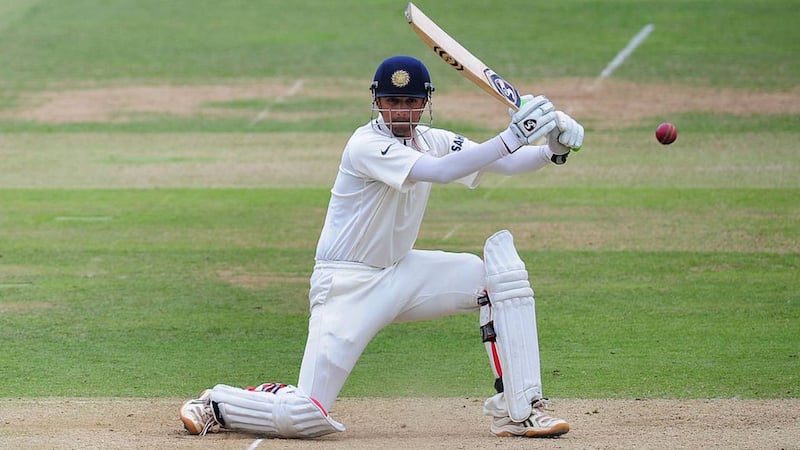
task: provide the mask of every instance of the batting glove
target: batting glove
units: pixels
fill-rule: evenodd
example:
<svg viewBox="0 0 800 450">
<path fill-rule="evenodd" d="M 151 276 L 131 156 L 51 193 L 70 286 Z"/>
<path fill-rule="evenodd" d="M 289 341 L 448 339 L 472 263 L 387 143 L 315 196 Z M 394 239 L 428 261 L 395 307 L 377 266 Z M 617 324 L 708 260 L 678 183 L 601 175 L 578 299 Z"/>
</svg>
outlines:
<svg viewBox="0 0 800 450">
<path fill-rule="evenodd" d="M 541 140 L 547 136 L 550 131 L 556 128 L 556 117 L 553 104 L 544 96 L 531 97 L 526 95 L 522 100 L 527 100 L 522 105 L 519 110 L 513 113 L 511 118 L 511 122 L 508 128 L 516 138 L 519 144 L 515 149 L 523 145 L 531 145 Z"/>
<path fill-rule="evenodd" d="M 584 129 L 578 122 L 562 111 L 556 111 L 556 119 L 557 127 L 560 132 L 558 136 L 558 142 L 573 151 L 579 151 L 583 145 Z"/>
<path fill-rule="evenodd" d="M 560 165 L 565 163 L 570 152 L 580 150 L 583 143 L 584 130 L 582 126 L 568 115 L 560 111 L 556 111 L 556 122 L 557 126 L 548 134 L 548 146 L 552 154 L 550 158 L 553 163 Z"/>
</svg>

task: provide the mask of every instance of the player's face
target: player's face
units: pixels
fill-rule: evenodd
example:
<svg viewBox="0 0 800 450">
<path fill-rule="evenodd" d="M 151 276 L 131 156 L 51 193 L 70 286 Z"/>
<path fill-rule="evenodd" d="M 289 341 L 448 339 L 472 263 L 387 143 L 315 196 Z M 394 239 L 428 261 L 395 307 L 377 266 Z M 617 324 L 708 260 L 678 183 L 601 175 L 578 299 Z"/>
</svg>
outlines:
<svg viewBox="0 0 800 450">
<path fill-rule="evenodd" d="M 413 129 L 419 122 L 420 118 L 423 113 L 426 102 L 426 98 L 406 97 L 378 97 L 376 102 L 384 121 L 389 127 L 395 136 L 407 138 L 411 137 Z"/>
</svg>

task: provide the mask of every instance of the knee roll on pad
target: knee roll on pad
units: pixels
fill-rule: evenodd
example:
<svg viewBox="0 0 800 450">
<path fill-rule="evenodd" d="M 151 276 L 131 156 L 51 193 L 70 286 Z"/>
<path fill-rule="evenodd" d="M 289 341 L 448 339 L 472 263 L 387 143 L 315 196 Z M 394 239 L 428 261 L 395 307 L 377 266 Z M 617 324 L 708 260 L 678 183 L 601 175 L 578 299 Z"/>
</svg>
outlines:
<svg viewBox="0 0 800 450">
<path fill-rule="evenodd" d="M 222 384 L 214 386 L 211 392 L 211 400 L 216 406 L 215 410 L 219 412 L 220 418 L 227 428 L 257 433 L 272 437 L 289 438 L 312 438 L 345 431 L 345 427 L 331 418 L 325 410 L 312 398 L 305 395 L 293 386 L 285 386 L 275 392 L 246 390 Z"/>
<path fill-rule="evenodd" d="M 487 276 L 487 286 L 489 284 L 494 295 L 490 295 L 491 303 L 496 304 L 508 300 L 525 297 L 533 297 L 533 291 L 529 283 L 527 271 L 523 268 L 495 274 Z"/>
</svg>

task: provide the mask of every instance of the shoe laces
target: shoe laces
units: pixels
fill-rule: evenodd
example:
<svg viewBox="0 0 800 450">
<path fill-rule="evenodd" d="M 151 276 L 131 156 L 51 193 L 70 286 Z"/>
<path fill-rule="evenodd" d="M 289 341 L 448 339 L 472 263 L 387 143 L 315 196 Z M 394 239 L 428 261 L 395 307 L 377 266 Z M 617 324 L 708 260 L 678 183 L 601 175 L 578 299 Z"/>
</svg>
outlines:
<svg viewBox="0 0 800 450">
<path fill-rule="evenodd" d="M 205 436 L 215 424 L 216 420 L 212 417 L 204 426 L 200 434 L 200 436 Z"/>
<path fill-rule="evenodd" d="M 539 409 L 547 411 L 554 411 L 551 407 L 552 402 L 547 398 L 540 398 L 542 399 L 534 400 L 532 403 L 532 407 L 535 409 Z"/>
<path fill-rule="evenodd" d="M 205 436 L 211 429 L 215 425 L 219 423 L 217 420 L 210 402 L 206 405 L 205 403 L 203 406 L 203 412 L 209 415 L 209 417 L 205 424 L 199 436 Z"/>
</svg>

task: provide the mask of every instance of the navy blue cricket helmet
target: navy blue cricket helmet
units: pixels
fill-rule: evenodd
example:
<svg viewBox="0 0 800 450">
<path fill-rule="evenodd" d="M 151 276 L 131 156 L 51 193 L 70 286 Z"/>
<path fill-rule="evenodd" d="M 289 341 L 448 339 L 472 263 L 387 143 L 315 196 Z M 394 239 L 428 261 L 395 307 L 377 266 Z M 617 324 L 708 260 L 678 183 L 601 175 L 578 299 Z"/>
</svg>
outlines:
<svg viewBox="0 0 800 450">
<path fill-rule="evenodd" d="M 383 61 L 377 68 L 371 88 L 374 97 L 404 97 L 429 98 L 434 89 L 428 70 L 420 60 L 409 56 L 393 56 Z"/>
</svg>

